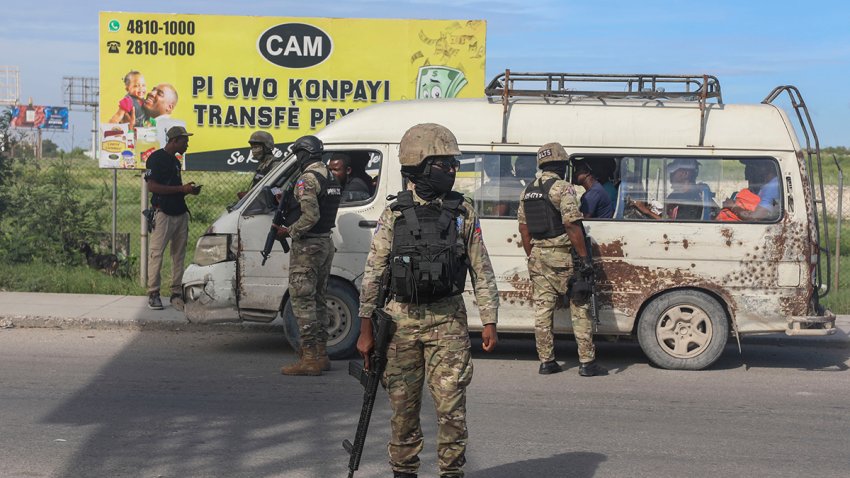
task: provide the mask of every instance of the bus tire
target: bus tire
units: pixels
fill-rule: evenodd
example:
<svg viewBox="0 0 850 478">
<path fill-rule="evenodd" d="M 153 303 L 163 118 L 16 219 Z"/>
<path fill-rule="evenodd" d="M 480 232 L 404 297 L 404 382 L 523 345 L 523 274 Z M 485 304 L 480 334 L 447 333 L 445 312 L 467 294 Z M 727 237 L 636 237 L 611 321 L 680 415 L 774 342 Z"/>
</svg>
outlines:
<svg viewBox="0 0 850 478">
<path fill-rule="evenodd" d="M 638 341 L 645 354 L 653 364 L 666 369 L 687 370 L 701 370 L 713 364 L 722 354 L 729 336 L 729 323 L 725 311 L 715 299 L 703 292 L 692 290 L 680 290 L 664 294 L 652 300 L 640 315 L 637 331 Z"/>
<path fill-rule="evenodd" d="M 359 295 L 355 288 L 347 282 L 336 277 L 329 278 L 326 296 L 328 308 L 328 319 L 326 325 L 328 332 L 327 352 L 331 359 L 347 358 L 355 354 L 357 341 L 360 329 L 359 306 Z M 287 300 L 283 314 L 284 333 L 288 342 L 296 351 L 300 348 L 300 336 L 298 324 L 292 309 L 291 301 Z"/>
</svg>

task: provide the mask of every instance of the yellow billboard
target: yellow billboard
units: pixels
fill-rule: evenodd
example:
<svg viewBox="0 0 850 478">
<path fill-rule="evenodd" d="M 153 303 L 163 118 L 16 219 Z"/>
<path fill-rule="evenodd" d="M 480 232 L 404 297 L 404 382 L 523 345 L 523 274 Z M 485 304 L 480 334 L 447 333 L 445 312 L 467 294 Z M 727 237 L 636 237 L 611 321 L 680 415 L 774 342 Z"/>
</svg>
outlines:
<svg viewBox="0 0 850 478">
<path fill-rule="evenodd" d="M 183 124 L 192 134 L 186 165 L 187 169 L 224 170 L 253 170 L 257 165 L 251 160 L 247 142 L 251 133 L 262 129 L 272 134 L 277 144 L 286 144 L 303 135 L 310 134 L 352 111 L 372 104 L 399 99 L 482 96 L 484 87 L 486 23 L 478 20 L 415 20 L 269 17 L 100 12 L 99 19 L 100 43 L 100 124 L 102 148 L 100 166 L 107 168 L 143 168 L 148 154 L 160 146 L 168 127 Z"/>
</svg>

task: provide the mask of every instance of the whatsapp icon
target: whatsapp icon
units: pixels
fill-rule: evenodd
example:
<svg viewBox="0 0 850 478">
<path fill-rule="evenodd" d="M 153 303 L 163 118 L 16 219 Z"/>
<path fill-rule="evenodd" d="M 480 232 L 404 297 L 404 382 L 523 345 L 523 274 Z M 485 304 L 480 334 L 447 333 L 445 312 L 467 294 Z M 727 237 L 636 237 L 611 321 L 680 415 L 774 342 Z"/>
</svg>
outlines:
<svg viewBox="0 0 850 478">
<path fill-rule="evenodd" d="M 464 73 L 457 69 L 445 66 L 436 66 L 431 65 L 420 67 L 416 85 L 416 99 L 431 98 L 454 98 L 467 83 Z"/>
<path fill-rule="evenodd" d="M 120 27 L 120 23 L 118 20 L 114 19 L 110 20 L 108 24 L 108 28 L 110 32 L 115 32 L 119 31 Z"/>
</svg>

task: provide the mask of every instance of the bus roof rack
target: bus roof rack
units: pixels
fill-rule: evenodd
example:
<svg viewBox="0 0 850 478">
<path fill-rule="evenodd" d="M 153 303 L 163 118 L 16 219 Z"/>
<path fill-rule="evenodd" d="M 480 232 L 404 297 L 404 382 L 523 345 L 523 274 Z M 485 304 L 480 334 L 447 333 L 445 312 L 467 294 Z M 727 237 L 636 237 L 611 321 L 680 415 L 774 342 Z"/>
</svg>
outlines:
<svg viewBox="0 0 850 478">
<path fill-rule="evenodd" d="M 508 69 L 494 78 L 485 89 L 485 94 L 490 98 L 500 97 L 504 102 L 510 97 L 529 97 L 568 98 L 581 97 L 623 99 L 648 99 L 652 100 L 675 99 L 705 103 L 707 99 L 715 99 L 716 103 L 722 104 L 722 100 L 719 80 L 713 75 L 612 74 L 552 73 L 512 72 Z M 616 85 L 621 85 L 619 90 L 612 89 Z"/>
</svg>

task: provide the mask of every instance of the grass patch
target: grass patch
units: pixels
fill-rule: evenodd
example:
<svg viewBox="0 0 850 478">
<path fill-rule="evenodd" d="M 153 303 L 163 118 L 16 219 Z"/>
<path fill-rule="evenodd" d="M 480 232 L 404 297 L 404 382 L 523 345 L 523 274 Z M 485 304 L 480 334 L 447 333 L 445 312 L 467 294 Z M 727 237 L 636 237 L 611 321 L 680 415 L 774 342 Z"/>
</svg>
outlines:
<svg viewBox="0 0 850 478">
<path fill-rule="evenodd" d="M 831 289 L 827 297 L 821 301 L 833 312 L 837 314 L 846 314 L 850 313 L 850 255 L 844 255 L 840 257 L 839 282 L 837 286 L 833 283 L 833 278 L 830 276 Z M 836 265 L 833 260 L 832 268 L 833 267 L 832 273 L 834 273 Z"/>
<path fill-rule="evenodd" d="M 112 277 L 86 266 L 59 266 L 37 262 L 22 264 L 0 263 L 0 290 L 22 292 L 74 293 L 81 294 L 135 295 L 145 295 L 145 289 L 138 284 L 138 280 L 131 277 Z"/>
</svg>

